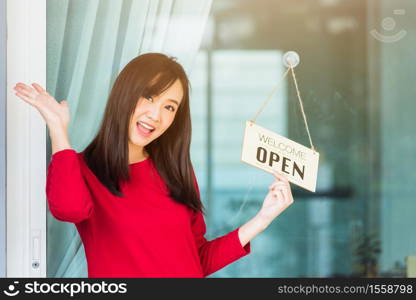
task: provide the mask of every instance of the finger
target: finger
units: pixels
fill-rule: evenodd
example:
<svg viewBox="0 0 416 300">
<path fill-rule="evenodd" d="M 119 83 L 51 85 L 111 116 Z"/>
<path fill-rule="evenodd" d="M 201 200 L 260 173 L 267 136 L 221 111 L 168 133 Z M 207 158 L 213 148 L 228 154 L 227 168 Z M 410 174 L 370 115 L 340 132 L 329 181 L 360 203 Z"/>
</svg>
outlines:
<svg viewBox="0 0 416 300">
<path fill-rule="evenodd" d="M 34 87 L 37 92 L 42 93 L 46 93 L 46 92 L 40 85 L 36 83 L 32 83 L 33 88 Z"/>
<path fill-rule="evenodd" d="M 15 86 L 20 90 L 18 91 L 22 91 L 22 90 L 30 93 L 34 93 L 36 91 L 33 88 L 23 83 L 20 83 Z"/>
<path fill-rule="evenodd" d="M 280 186 L 284 186 L 282 187 L 286 188 L 288 187 L 287 183 L 286 183 L 282 181 L 276 181 L 272 183 L 269 187 L 269 189 L 273 189 L 275 187 Z"/>
<path fill-rule="evenodd" d="M 280 190 L 280 192 L 282 196 L 281 196 L 285 203 L 287 203 L 288 199 L 286 193 L 285 195 L 284 190 Z"/>
<path fill-rule="evenodd" d="M 279 190 L 275 190 L 273 191 L 272 192 L 273 196 L 278 199 L 282 201 L 285 201 L 285 198 L 283 193 L 281 193 L 283 192 Z"/>
<path fill-rule="evenodd" d="M 32 94 L 26 90 L 20 88 L 15 90 L 17 91 L 17 92 L 21 94 L 26 96 L 27 97 L 32 97 Z"/>
<path fill-rule="evenodd" d="M 32 99 L 29 97 L 19 92 L 16 92 L 15 95 L 19 97 L 25 101 L 31 104 L 34 104 L 34 100 L 33 102 Z"/>
<path fill-rule="evenodd" d="M 286 187 L 280 186 L 274 186 L 268 190 L 271 191 L 275 191 L 282 190 L 286 190 Z"/>
<path fill-rule="evenodd" d="M 292 192 L 291 194 L 291 189 L 290 185 L 284 184 L 278 184 L 280 185 L 276 185 L 276 189 L 281 189 L 285 196 L 286 201 L 287 200 L 293 199 Z"/>
<path fill-rule="evenodd" d="M 270 187 L 279 186 L 287 187 L 287 183 L 286 183 L 282 181 L 277 181 L 273 182 L 270 186 Z"/>
<path fill-rule="evenodd" d="M 291 198 L 291 197 L 287 188 L 283 188 L 282 190 L 281 188 L 281 192 L 282 192 L 284 196 L 285 202 L 289 202 Z"/>
<path fill-rule="evenodd" d="M 287 178 L 285 178 L 287 177 L 283 175 L 274 170 L 272 170 L 274 176 L 279 180 L 284 182 L 288 182 Z"/>
<path fill-rule="evenodd" d="M 269 186 L 270 187 L 271 187 L 277 184 L 285 184 L 285 182 L 283 182 L 283 181 L 276 178 Z"/>
<path fill-rule="evenodd" d="M 281 184 L 274 185 L 272 189 L 270 190 L 273 192 L 279 192 L 279 191 L 283 194 L 285 202 L 289 202 L 289 201 L 293 202 L 293 198 L 291 194 L 290 187 L 289 188 L 285 185 L 287 184 L 279 183 Z"/>
<path fill-rule="evenodd" d="M 36 97 L 37 93 L 34 89 L 26 87 L 19 86 L 15 88 L 16 91 L 21 93 L 27 96 L 28 97 L 32 97 L 32 98 Z"/>
<path fill-rule="evenodd" d="M 287 188 L 285 187 L 279 186 L 281 187 L 277 187 L 277 191 L 279 191 L 282 195 L 283 198 L 286 202 L 288 199 Z"/>
</svg>

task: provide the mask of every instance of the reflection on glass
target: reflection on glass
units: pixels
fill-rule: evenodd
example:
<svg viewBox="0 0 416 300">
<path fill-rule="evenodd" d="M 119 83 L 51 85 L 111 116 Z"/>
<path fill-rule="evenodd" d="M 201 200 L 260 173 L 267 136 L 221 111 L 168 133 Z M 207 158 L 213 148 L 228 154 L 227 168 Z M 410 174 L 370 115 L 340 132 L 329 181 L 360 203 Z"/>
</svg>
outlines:
<svg viewBox="0 0 416 300">
<path fill-rule="evenodd" d="M 192 70 L 200 80 L 192 98 L 193 104 L 194 143 L 192 151 L 200 185 L 204 189 L 203 199 L 208 208 L 208 234 L 213 238 L 249 220 L 259 209 L 272 179 L 270 175 L 244 164 L 240 160 L 244 121 L 253 116 L 282 73 L 281 54 L 293 49 L 300 54 L 301 61 L 296 70 L 313 141 L 321 155 L 317 190 L 314 194 L 292 186 L 296 202 L 252 242 L 252 254 L 215 273 L 210 277 L 293 277 L 406 276 L 406 257 L 416 254 L 416 238 L 410 233 L 416 222 L 414 215 L 416 210 L 414 172 L 416 143 L 413 124 L 415 85 L 409 81 L 416 75 L 413 67 L 415 42 L 408 34 L 415 31 L 416 22 L 405 15 L 416 9 L 416 3 L 409 1 L 364 1 L 358 0 L 258 1 L 229 0 L 214 2 L 210 23 L 197 61 Z M 293 83 L 288 80 L 258 120 L 259 124 L 305 145 L 309 144 Z M 374 29 L 385 35 L 405 30 L 408 35 L 393 43 L 375 39 L 370 33 Z M 387 17 L 394 18 L 394 26 L 386 27 Z"/>
</svg>

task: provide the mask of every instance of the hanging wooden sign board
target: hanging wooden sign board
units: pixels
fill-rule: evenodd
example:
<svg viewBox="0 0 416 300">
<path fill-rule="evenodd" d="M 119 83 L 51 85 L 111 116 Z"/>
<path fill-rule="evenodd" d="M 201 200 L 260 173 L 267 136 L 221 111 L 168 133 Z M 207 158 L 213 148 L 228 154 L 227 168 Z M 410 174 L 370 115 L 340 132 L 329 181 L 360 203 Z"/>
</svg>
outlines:
<svg viewBox="0 0 416 300">
<path fill-rule="evenodd" d="M 246 121 L 246 125 L 241 156 L 242 161 L 248 164 L 261 169 L 270 173 L 274 170 L 281 174 L 285 175 L 288 180 L 293 183 L 312 192 L 315 192 L 318 172 L 319 153 L 291 140 L 279 135 L 256 124 L 252 120 Z"/>
</svg>

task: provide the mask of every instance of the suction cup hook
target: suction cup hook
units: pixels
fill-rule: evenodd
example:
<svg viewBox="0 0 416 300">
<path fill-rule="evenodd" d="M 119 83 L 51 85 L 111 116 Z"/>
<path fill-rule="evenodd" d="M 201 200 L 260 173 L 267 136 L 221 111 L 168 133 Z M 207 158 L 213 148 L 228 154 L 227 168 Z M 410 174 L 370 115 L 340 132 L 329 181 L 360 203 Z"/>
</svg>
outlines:
<svg viewBox="0 0 416 300">
<path fill-rule="evenodd" d="M 287 51 L 283 56 L 283 64 L 287 67 L 289 68 L 290 67 L 294 68 L 295 67 L 300 63 L 300 58 L 297 52 L 293 51 Z"/>
</svg>

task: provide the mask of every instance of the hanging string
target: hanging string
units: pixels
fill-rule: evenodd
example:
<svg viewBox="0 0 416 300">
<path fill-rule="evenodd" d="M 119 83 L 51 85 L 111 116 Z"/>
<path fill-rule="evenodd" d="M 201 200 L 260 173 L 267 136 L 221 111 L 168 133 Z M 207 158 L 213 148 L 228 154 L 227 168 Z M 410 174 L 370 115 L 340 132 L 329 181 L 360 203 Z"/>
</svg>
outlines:
<svg viewBox="0 0 416 300">
<path fill-rule="evenodd" d="M 256 114 L 254 118 L 252 120 L 254 124 L 258 116 L 262 111 L 267 104 L 273 96 L 275 92 L 280 85 L 281 83 L 287 75 L 290 70 L 290 68 L 288 68 L 278 83 L 273 89 L 266 100 L 263 104 L 262 106 Z"/>
<path fill-rule="evenodd" d="M 232 225 L 235 226 L 234 222 L 240 215 L 249 198 L 249 195 L 254 186 L 256 177 L 255 178 L 255 174 L 253 171 L 250 182 L 249 187 L 246 192 L 241 205 L 237 213 L 230 219 L 228 223 L 230 224 L 234 224 Z"/>
<path fill-rule="evenodd" d="M 311 146 L 312 150 L 316 151 L 312 141 L 307 121 L 306 115 L 304 111 L 303 104 L 300 93 L 296 77 L 293 66 L 290 65 L 285 72 L 278 83 L 273 89 L 270 93 L 268 97 L 263 103 L 263 104 L 256 114 L 252 121 L 254 123 L 267 104 L 271 99 L 277 90 L 277 89 L 286 77 L 290 70 L 295 84 L 296 91 L 303 117 L 305 125 Z M 253 175 L 250 181 L 249 187 L 246 192 L 241 205 L 237 213 L 230 219 L 229 224 L 233 224 L 235 220 L 239 217 L 249 198 L 249 194 L 254 186 L 254 182 L 256 178 L 253 173 Z"/>
<path fill-rule="evenodd" d="M 244 208 L 248 202 L 250 193 L 254 187 L 257 178 L 255 172 L 253 172 L 250 178 L 251 178 L 249 184 L 249 185 L 244 196 L 242 203 L 237 213 L 228 220 L 226 225 L 223 226 L 214 231 L 210 236 L 215 237 L 221 235 L 225 231 L 231 227 L 233 227 L 237 226 L 238 217 L 240 216 Z"/>
<path fill-rule="evenodd" d="M 255 123 L 257 118 L 263 110 L 275 93 L 277 89 L 290 71 L 291 71 L 292 75 L 294 81 L 298 99 L 300 104 L 301 110 L 303 117 L 309 140 L 311 147 L 311 149 L 315 152 L 317 151 L 316 150 L 313 144 L 308 125 L 306 115 L 304 111 L 302 100 L 300 94 L 296 77 L 293 66 L 291 65 L 290 65 L 285 72 L 278 83 L 273 89 L 266 100 L 265 100 L 263 104 L 256 114 L 254 118 L 251 120 L 254 124 Z"/>
<path fill-rule="evenodd" d="M 315 151 L 315 148 L 313 144 L 308 125 L 305 112 L 304 111 L 303 105 L 299 90 L 298 85 L 295 74 L 294 69 L 291 65 L 290 67 L 291 71 L 294 81 L 296 89 L 297 95 L 300 105 L 302 113 L 304 119 L 305 125 L 309 139 L 311 146 L 312 150 Z"/>
</svg>

